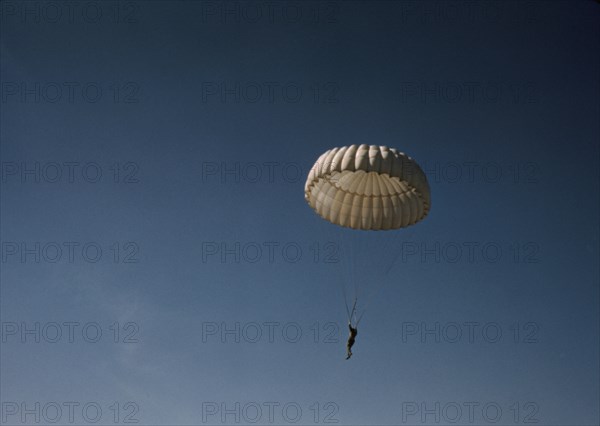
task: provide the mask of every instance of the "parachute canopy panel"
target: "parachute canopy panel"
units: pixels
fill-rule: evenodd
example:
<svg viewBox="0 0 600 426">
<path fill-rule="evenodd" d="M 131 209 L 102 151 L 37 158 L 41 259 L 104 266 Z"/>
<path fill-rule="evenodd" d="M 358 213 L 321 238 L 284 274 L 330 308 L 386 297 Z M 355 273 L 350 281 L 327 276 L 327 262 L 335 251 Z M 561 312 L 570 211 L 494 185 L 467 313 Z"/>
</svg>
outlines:
<svg viewBox="0 0 600 426">
<path fill-rule="evenodd" d="M 309 173 L 305 186 L 305 198 L 311 207 L 323 218 L 334 224 L 359 230 L 386 230 L 402 228 L 412 225 L 423 219 L 428 214 L 430 207 L 430 189 L 425 174 L 413 159 L 393 148 L 373 145 L 352 145 L 346 147 L 334 148 L 321 155 Z"/>
</svg>

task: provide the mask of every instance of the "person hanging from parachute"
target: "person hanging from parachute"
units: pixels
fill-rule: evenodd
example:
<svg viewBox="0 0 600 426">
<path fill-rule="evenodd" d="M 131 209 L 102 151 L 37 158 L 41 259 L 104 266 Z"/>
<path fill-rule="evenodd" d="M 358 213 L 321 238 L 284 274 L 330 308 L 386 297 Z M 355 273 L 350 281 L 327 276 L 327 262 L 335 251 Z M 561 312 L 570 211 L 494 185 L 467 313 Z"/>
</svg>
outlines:
<svg viewBox="0 0 600 426">
<path fill-rule="evenodd" d="M 350 334 L 348 339 L 346 348 L 347 352 L 346 360 L 351 359 L 349 358 L 353 355 L 351 349 L 355 342 L 355 340 L 357 333 L 357 328 L 352 326 L 350 321 L 348 325 L 350 333 Z"/>
<path fill-rule="evenodd" d="M 347 361 L 353 355 L 351 349 L 355 342 L 357 334 L 357 328 L 361 318 L 362 318 L 362 314 L 356 321 L 356 308 L 357 298 L 355 298 L 354 304 L 351 313 L 348 313 L 348 317 L 349 337 L 347 342 L 346 349 L 347 354 L 346 359 Z M 355 318 L 355 324 L 353 327 L 352 322 Z"/>
<path fill-rule="evenodd" d="M 415 161 L 404 153 L 385 146 L 369 145 L 362 144 L 333 148 L 322 154 L 309 172 L 304 189 L 305 199 L 313 210 L 324 219 L 339 226 L 356 230 L 377 231 L 387 231 L 407 227 L 421 221 L 429 212 L 431 203 L 429 186 L 426 175 Z M 345 292 L 344 296 L 348 318 L 349 336 L 346 347 L 348 360 L 352 355 L 351 349 L 355 342 L 358 324 L 364 313 L 356 320 L 357 296 L 351 313 L 348 308 Z"/>
</svg>

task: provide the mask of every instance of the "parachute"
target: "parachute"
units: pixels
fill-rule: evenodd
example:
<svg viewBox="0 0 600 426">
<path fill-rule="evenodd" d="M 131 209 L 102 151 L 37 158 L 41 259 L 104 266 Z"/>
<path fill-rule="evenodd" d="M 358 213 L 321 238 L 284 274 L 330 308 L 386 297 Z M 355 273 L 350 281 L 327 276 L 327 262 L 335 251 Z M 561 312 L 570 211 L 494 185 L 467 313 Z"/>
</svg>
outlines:
<svg viewBox="0 0 600 426">
<path fill-rule="evenodd" d="M 305 198 L 309 205 L 324 219 L 334 224 L 354 229 L 369 230 L 390 230 L 410 226 L 421 220 L 428 214 L 431 204 L 429 187 L 425 174 L 414 160 L 393 148 L 373 145 L 352 145 L 347 147 L 334 148 L 321 155 L 309 173 L 305 186 Z"/>
<path fill-rule="evenodd" d="M 424 219 L 429 212 L 431 204 L 429 185 L 425 174 L 414 160 L 398 150 L 384 146 L 362 144 L 330 149 L 320 156 L 310 171 L 304 188 L 305 198 L 311 208 L 324 219 L 343 228 L 366 231 L 388 231 L 411 226 Z M 349 324 L 353 321 L 359 289 L 355 287 L 354 307 L 351 314 L 348 307 L 344 282 L 342 286 Z M 376 264 L 379 259 L 385 256 L 379 256 L 371 262 Z M 390 264 L 385 274 L 392 268 Z M 361 315 L 355 325 L 360 321 Z"/>
</svg>

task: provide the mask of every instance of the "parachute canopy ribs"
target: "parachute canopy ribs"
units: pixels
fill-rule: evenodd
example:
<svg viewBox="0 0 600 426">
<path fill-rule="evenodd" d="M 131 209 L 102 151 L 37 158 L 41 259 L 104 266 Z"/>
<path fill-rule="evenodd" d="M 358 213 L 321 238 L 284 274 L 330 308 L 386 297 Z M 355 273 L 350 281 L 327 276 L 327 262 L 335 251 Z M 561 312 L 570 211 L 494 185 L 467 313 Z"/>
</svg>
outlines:
<svg viewBox="0 0 600 426">
<path fill-rule="evenodd" d="M 429 186 L 425 174 L 413 159 L 395 149 L 384 146 L 368 145 L 353 145 L 345 147 L 334 148 L 321 155 L 309 173 L 305 186 L 305 198 L 311 207 L 323 218 L 334 224 L 359 230 L 386 230 L 402 228 L 412 225 L 423 219 L 429 212 L 431 202 Z"/>
</svg>

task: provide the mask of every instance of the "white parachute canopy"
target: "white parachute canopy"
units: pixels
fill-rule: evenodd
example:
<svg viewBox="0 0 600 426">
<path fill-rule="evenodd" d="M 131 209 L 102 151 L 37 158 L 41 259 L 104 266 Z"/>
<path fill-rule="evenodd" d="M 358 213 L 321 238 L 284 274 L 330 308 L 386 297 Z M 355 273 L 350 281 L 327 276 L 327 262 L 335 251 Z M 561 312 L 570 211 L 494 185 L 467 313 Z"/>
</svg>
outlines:
<svg viewBox="0 0 600 426">
<path fill-rule="evenodd" d="M 305 186 L 305 198 L 309 204 L 321 217 L 334 224 L 354 229 L 365 230 L 388 230 L 406 227 L 417 223 L 427 215 L 431 206 L 429 185 L 423 171 L 413 159 L 393 148 L 374 145 L 352 145 L 346 147 L 334 148 L 321 155 L 309 173 Z"/>
</svg>

